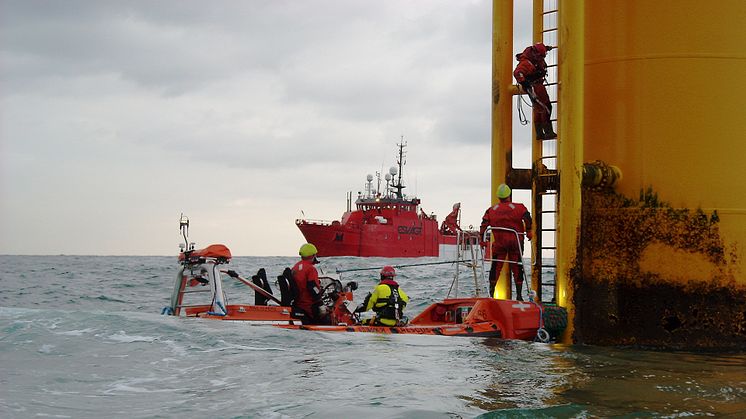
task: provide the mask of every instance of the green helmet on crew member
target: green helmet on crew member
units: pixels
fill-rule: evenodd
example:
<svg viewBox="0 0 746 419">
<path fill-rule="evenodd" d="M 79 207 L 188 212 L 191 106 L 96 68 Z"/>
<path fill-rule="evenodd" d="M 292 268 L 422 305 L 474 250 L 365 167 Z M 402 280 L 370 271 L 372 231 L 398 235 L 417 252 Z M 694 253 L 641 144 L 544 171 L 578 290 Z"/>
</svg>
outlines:
<svg viewBox="0 0 746 419">
<path fill-rule="evenodd" d="M 509 198 L 512 192 L 511 188 L 507 185 L 503 183 L 498 186 L 496 193 L 498 198 L 500 199 L 504 199 Z"/>
</svg>

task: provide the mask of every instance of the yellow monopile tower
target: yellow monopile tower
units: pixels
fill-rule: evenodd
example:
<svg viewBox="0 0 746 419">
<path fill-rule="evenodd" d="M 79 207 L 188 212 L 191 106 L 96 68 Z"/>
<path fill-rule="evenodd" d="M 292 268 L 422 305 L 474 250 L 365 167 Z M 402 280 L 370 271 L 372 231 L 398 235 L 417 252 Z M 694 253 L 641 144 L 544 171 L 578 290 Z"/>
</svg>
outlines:
<svg viewBox="0 0 746 419">
<path fill-rule="evenodd" d="M 746 348 L 746 167 L 746 84 L 742 79 L 746 74 L 746 2 L 739 0 L 702 1 L 592 0 L 534 0 L 534 22 L 512 22 L 513 0 L 494 0 L 493 95 L 493 186 L 507 178 L 510 187 L 533 190 L 539 243 L 534 245 L 534 255 L 547 255 L 541 240 L 551 232 L 554 252 L 553 279 L 540 269 L 532 270 L 534 287 L 551 284 L 551 295 L 543 295 L 543 302 L 553 298 L 571 313 L 571 326 L 565 337 L 568 342 L 619 345 L 630 344 L 669 348 Z M 535 141 L 532 170 L 512 169 L 510 121 L 514 118 L 510 104 L 515 89 L 509 76 L 516 49 L 512 44 L 512 27 L 519 24 L 534 25 L 534 41 L 554 44 L 556 119 L 557 136 L 552 164 L 546 165 L 546 142 Z M 554 197 L 552 226 L 541 220 L 543 198 L 549 193 Z M 548 16 L 555 16 L 554 28 L 547 28 Z"/>
</svg>

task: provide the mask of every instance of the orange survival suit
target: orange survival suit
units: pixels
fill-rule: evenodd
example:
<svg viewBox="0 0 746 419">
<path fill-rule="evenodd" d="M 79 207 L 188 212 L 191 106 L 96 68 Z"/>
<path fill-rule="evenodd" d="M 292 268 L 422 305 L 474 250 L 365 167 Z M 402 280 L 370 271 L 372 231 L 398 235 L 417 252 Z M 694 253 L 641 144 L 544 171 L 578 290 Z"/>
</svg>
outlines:
<svg viewBox="0 0 746 419">
<path fill-rule="evenodd" d="M 500 227 L 514 230 L 519 234 L 518 238 L 513 232 L 501 230 L 492 230 L 493 241 L 492 256 L 493 261 L 489 272 L 490 296 L 493 296 L 498 276 L 502 269 L 503 261 L 509 261 L 509 267 L 516 285 L 517 299 L 522 302 L 523 267 L 521 257 L 523 246 L 523 240 L 519 233 L 527 233 L 527 237 L 531 240 L 531 232 L 532 220 L 529 212 L 523 204 L 511 202 L 509 197 L 501 200 L 495 206 L 488 208 L 483 217 L 480 229 L 480 237 L 484 237 L 484 233 L 488 227 Z"/>
<path fill-rule="evenodd" d="M 547 64 L 544 59 L 547 52 L 554 48 L 550 46 L 546 46 L 542 43 L 538 43 L 528 47 L 522 53 L 515 55 L 518 62 L 513 74 L 515 78 L 529 96 L 533 104 L 533 119 L 537 140 L 552 139 L 558 137 L 553 129 L 551 121 L 552 105 L 544 84 L 544 79 L 547 73 Z"/>
</svg>

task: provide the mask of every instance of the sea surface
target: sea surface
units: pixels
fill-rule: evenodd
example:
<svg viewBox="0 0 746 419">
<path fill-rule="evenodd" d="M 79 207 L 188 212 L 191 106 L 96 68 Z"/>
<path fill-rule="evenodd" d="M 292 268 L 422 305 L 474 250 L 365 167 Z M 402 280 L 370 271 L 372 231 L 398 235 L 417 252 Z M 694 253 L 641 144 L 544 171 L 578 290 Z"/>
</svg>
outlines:
<svg viewBox="0 0 746 419">
<path fill-rule="evenodd" d="M 168 303 L 177 267 L 176 257 L 0 256 L 0 418 L 194 418 L 474 418 L 523 417 L 527 418 L 746 417 L 746 354 L 723 354 L 649 351 L 638 349 L 532 343 L 484 338 L 384 335 L 283 330 L 274 327 L 160 315 Z M 400 268 L 399 282 L 413 300 L 407 309 L 411 317 L 448 293 L 454 278 L 454 266 L 445 264 Z M 296 261 L 293 257 L 236 257 L 229 266 L 248 277 L 264 266 L 272 278 Z M 431 263 L 436 259 L 394 259 L 328 258 L 320 265 L 325 272 L 393 264 Z M 357 280 L 359 301 L 375 284 L 376 270 L 342 273 L 342 281 Z M 225 288 L 230 303 L 253 301 L 253 294 L 245 285 L 226 279 Z M 459 290 L 462 296 L 474 293 L 474 280 L 461 270 Z"/>
</svg>

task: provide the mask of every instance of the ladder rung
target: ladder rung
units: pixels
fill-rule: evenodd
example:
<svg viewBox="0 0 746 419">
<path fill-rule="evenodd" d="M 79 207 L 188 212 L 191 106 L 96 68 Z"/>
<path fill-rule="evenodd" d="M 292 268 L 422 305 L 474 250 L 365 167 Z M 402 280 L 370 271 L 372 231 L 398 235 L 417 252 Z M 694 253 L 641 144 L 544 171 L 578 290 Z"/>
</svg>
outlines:
<svg viewBox="0 0 746 419">
<path fill-rule="evenodd" d="M 542 30 L 542 33 L 545 33 L 557 31 L 559 30 L 556 28 L 550 28 L 552 29 L 548 29 Z"/>
<path fill-rule="evenodd" d="M 555 246 L 543 246 L 539 249 L 544 250 L 555 250 L 558 248 Z"/>
<path fill-rule="evenodd" d="M 558 9 L 553 9 L 555 10 L 551 10 L 545 11 L 541 14 L 545 15 L 553 13 L 557 13 L 558 11 Z"/>
<path fill-rule="evenodd" d="M 545 67 L 548 68 L 558 67 L 558 64 L 549 64 Z"/>
<path fill-rule="evenodd" d="M 549 229 L 543 228 L 539 230 L 542 232 L 557 231 L 557 229 Z"/>
</svg>

